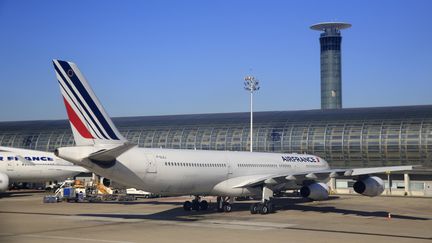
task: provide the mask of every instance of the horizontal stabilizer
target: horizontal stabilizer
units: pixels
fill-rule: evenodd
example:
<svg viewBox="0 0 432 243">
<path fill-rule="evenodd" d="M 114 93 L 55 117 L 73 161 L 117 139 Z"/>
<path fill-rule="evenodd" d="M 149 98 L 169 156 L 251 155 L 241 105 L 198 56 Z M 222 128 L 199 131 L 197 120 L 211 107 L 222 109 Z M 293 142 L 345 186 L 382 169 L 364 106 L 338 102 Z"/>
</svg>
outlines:
<svg viewBox="0 0 432 243">
<path fill-rule="evenodd" d="M 109 149 L 102 149 L 95 152 L 89 155 L 88 158 L 89 159 L 93 161 L 102 162 L 111 162 L 116 160 L 116 158 L 128 150 L 136 145 L 129 143 L 124 143 L 126 144 Z"/>
</svg>

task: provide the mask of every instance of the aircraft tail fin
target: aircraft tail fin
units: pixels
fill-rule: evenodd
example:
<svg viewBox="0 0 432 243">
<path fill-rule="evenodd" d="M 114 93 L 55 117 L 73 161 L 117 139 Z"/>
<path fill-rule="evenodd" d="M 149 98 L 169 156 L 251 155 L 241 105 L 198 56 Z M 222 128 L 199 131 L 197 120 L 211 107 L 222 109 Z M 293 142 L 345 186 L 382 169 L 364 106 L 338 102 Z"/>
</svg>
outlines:
<svg viewBox="0 0 432 243">
<path fill-rule="evenodd" d="M 54 67 L 59 84 L 61 92 L 73 133 L 74 138 L 77 146 L 110 145 L 121 145 L 128 142 L 120 133 L 117 129 L 94 93 L 87 81 L 78 68 L 76 64 L 70 62 L 58 60 L 53 60 Z"/>
</svg>

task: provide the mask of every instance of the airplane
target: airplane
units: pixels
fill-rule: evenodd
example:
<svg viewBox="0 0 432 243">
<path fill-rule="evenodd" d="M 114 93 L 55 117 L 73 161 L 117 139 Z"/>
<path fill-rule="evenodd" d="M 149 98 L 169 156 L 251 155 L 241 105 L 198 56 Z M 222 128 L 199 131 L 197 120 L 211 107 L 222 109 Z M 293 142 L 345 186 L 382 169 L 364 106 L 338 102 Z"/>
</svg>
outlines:
<svg viewBox="0 0 432 243">
<path fill-rule="evenodd" d="M 117 129 L 76 64 L 71 62 L 53 59 L 53 64 L 75 141 L 76 147 L 60 147 L 55 150 L 56 155 L 123 185 L 166 196 L 189 195 L 195 196 L 192 201 L 185 201 L 183 205 L 184 211 L 208 209 L 208 201 L 201 200 L 201 196 L 217 196 L 217 211 L 231 212 L 234 197 L 253 196 L 261 196 L 261 202 L 251 204 L 250 210 L 252 214 L 266 214 L 275 211 L 274 192 L 290 189 L 300 189 L 301 196 L 315 200 L 326 200 L 329 195 L 329 187 L 325 184 L 329 179 L 343 176 L 356 179 L 354 189 L 357 193 L 371 197 L 380 195 L 384 190 L 383 180 L 371 174 L 393 171 L 405 171 L 412 170 L 414 166 L 395 166 L 368 168 L 331 169 L 326 161 L 318 156 L 306 154 L 195 150 L 152 148 L 140 148 L 126 140 Z"/>
<path fill-rule="evenodd" d="M 61 180 L 72 177 L 82 172 L 89 172 L 87 169 L 77 166 L 58 157 L 51 152 L 45 152 L 33 150 L 5 147 L 0 147 L 0 193 L 5 192 L 10 184 L 20 182 L 31 182 L 33 183 L 50 181 Z"/>
</svg>

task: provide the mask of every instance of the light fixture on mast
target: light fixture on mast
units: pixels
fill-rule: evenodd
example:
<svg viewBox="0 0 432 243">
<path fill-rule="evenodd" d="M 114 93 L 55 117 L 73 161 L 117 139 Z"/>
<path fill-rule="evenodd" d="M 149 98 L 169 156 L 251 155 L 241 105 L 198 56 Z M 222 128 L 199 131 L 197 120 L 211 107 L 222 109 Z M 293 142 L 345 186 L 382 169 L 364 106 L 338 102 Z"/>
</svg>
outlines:
<svg viewBox="0 0 432 243">
<path fill-rule="evenodd" d="M 249 93 L 250 91 L 250 152 L 253 152 L 253 92 L 257 91 L 260 89 L 259 84 L 259 80 L 252 76 L 246 76 L 244 79 L 244 87 Z"/>
</svg>

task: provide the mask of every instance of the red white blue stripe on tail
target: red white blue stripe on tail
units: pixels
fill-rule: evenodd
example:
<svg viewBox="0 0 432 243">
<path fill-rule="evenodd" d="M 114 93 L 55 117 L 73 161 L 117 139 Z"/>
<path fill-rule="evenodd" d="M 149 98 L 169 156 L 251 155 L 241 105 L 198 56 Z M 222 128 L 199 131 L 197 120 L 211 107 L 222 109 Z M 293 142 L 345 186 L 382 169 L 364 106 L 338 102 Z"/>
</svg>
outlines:
<svg viewBox="0 0 432 243">
<path fill-rule="evenodd" d="M 77 145 L 110 144 L 120 144 L 127 140 L 125 140 L 118 131 L 100 103 L 87 81 L 74 63 L 58 60 L 53 60 L 54 67 L 68 115 L 74 135 L 75 141 Z"/>
</svg>

